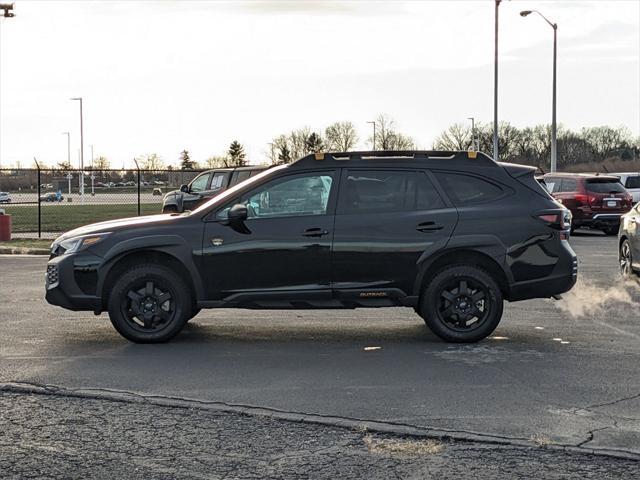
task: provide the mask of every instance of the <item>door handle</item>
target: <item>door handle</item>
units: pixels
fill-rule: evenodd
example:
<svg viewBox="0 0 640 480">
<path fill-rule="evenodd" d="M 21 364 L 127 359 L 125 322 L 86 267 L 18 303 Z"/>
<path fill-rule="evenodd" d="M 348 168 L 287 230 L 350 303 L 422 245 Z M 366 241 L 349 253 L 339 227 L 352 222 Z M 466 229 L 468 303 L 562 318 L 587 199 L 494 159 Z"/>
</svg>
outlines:
<svg viewBox="0 0 640 480">
<path fill-rule="evenodd" d="M 423 232 L 441 230 L 444 226 L 431 221 L 428 222 L 424 222 L 417 225 L 416 230 Z"/>
<path fill-rule="evenodd" d="M 329 232 L 320 228 L 309 228 L 304 231 L 302 235 L 308 237 L 321 237 L 328 234 Z"/>
</svg>

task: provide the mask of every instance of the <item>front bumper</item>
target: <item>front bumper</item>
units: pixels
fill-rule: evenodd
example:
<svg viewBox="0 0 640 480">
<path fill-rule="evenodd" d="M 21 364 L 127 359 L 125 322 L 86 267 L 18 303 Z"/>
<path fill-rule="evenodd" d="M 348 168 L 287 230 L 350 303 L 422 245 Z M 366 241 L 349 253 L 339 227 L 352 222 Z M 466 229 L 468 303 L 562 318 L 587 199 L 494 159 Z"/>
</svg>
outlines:
<svg viewBox="0 0 640 480">
<path fill-rule="evenodd" d="M 95 291 L 94 278 L 98 277 L 90 272 L 96 272 L 99 264 L 99 257 L 71 254 L 59 256 L 51 259 L 48 263 L 45 275 L 45 298 L 48 303 L 75 311 L 102 311 L 102 302 L 99 296 L 86 292 Z"/>
</svg>

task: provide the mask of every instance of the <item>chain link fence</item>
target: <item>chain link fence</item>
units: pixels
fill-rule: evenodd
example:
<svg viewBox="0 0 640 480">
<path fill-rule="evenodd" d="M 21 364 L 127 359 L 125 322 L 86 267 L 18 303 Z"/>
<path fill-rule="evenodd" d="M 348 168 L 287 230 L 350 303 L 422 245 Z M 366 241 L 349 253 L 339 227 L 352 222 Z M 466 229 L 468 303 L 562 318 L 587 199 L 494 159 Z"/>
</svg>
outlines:
<svg viewBox="0 0 640 480">
<path fill-rule="evenodd" d="M 189 183 L 201 170 L 144 170 L 140 169 L 70 170 L 36 168 L 32 169 L 0 169 L 0 208 L 12 216 L 12 236 L 16 238 L 54 238 L 62 232 L 91 223 L 134 216 L 157 214 L 161 213 L 163 197 L 167 192 L 178 189 L 183 184 Z"/>
</svg>

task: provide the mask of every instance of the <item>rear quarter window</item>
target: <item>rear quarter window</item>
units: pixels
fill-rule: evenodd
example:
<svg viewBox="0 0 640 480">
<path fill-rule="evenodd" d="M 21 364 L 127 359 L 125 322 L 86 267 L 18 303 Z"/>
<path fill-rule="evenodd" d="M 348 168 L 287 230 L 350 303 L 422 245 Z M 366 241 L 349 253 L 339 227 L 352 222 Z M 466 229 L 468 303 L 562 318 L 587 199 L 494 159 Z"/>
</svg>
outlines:
<svg viewBox="0 0 640 480">
<path fill-rule="evenodd" d="M 462 206 L 489 202 L 504 196 L 506 192 L 499 186 L 487 180 L 472 175 L 444 172 L 434 172 L 436 177 L 449 197 L 456 206 Z"/>
</svg>

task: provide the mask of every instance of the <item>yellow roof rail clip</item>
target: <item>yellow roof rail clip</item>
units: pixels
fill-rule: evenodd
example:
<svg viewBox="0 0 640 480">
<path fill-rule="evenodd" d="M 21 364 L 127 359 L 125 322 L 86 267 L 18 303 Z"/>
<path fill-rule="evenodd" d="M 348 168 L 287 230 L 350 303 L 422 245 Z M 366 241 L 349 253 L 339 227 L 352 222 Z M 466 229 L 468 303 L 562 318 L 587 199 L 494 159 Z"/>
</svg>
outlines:
<svg viewBox="0 0 640 480">
<path fill-rule="evenodd" d="M 315 155 L 315 159 L 318 160 L 324 160 L 325 155 L 324 152 L 316 152 Z"/>
<path fill-rule="evenodd" d="M 468 158 L 471 159 L 475 159 L 477 158 L 477 154 L 478 152 L 472 148 L 471 147 L 468 151 Z"/>
</svg>

